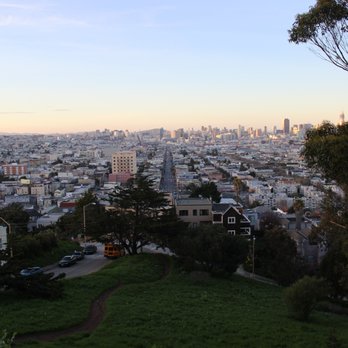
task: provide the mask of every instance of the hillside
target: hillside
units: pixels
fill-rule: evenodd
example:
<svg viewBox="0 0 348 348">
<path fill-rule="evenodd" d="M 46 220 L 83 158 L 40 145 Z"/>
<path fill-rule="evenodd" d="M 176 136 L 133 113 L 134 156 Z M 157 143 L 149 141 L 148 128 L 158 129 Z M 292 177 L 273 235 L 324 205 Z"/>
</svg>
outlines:
<svg viewBox="0 0 348 348">
<path fill-rule="evenodd" d="M 181 271 L 172 259 L 157 255 L 141 255 L 133 257 L 126 257 L 116 261 L 96 274 L 72 280 L 66 280 L 66 295 L 64 299 L 50 302 L 38 300 L 8 299 L 0 296 L 0 327 L 21 333 L 37 330 L 55 329 L 70 326 L 82 321 L 87 316 L 90 301 L 104 290 L 113 286 L 119 286 L 107 301 L 105 318 L 91 334 L 79 333 L 51 342 L 17 344 L 24 347 L 192 347 L 327 347 L 330 335 L 338 338 L 343 347 L 348 347 L 348 317 L 314 311 L 309 323 L 298 322 L 288 318 L 286 309 L 282 299 L 282 288 L 255 282 L 235 276 L 228 280 L 212 278 L 205 274 L 199 273 L 188 274 Z"/>
</svg>

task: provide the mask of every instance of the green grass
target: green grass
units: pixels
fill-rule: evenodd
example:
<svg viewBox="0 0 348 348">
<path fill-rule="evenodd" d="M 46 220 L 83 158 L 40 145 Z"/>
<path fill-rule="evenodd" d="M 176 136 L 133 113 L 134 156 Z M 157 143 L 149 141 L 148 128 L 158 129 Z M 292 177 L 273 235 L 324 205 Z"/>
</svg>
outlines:
<svg viewBox="0 0 348 348">
<path fill-rule="evenodd" d="M 121 278 L 124 285 L 108 301 L 106 318 L 92 335 L 80 334 L 65 338 L 53 343 L 35 343 L 23 345 L 27 347 L 187 347 L 314 347 L 326 347 L 329 336 L 333 333 L 340 341 L 344 347 L 348 347 L 348 317 L 314 311 L 308 324 L 289 319 L 282 297 L 282 288 L 255 282 L 235 276 L 229 280 L 217 279 L 196 275 L 183 274 L 176 266 L 168 277 L 159 281 L 162 270 L 159 259 L 153 254 L 122 258 L 96 274 L 84 278 L 66 281 L 68 297 L 64 300 L 53 302 L 35 301 L 19 301 L 18 305 L 13 301 L 0 303 L 1 312 L 0 327 L 23 332 L 30 331 L 32 325 L 28 322 L 33 319 L 40 328 L 47 328 L 53 322 L 62 326 L 78 321 L 79 316 L 85 315 L 88 302 L 106 287 L 111 286 Z M 38 319 L 45 307 L 45 302 L 49 308 L 46 308 L 47 316 L 45 320 Z M 9 316 L 5 314 L 13 311 L 17 306 L 17 315 Z"/>
</svg>

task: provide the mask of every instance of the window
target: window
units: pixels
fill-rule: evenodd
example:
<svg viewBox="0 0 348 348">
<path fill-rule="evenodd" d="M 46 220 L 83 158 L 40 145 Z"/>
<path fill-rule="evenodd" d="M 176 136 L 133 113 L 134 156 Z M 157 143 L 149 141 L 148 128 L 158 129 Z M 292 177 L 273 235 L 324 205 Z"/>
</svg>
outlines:
<svg viewBox="0 0 348 348">
<path fill-rule="evenodd" d="M 218 214 L 213 214 L 213 221 L 216 222 L 222 222 L 222 214 L 220 213 L 216 213 Z"/>
<path fill-rule="evenodd" d="M 197 216 L 197 210 L 195 208 L 193 211 L 193 216 Z"/>
<path fill-rule="evenodd" d="M 209 214 L 209 210 L 207 209 L 202 209 L 199 211 L 199 215 L 202 216 L 208 216 Z"/>
<path fill-rule="evenodd" d="M 228 224 L 235 224 L 236 222 L 236 218 L 234 217 L 228 217 Z"/>
<path fill-rule="evenodd" d="M 246 227 L 248 228 L 241 228 L 241 231 L 243 235 L 250 235 L 251 231 L 250 227 Z"/>
<path fill-rule="evenodd" d="M 188 210 L 179 210 L 179 216 L 188 216 Z"/>
<path fill-rule="evenodd" d="M 233 235 L 237 234 L 236 233 L 236 231 L 234 230 L 228 230 L 227 233 Z"/>
</svg>

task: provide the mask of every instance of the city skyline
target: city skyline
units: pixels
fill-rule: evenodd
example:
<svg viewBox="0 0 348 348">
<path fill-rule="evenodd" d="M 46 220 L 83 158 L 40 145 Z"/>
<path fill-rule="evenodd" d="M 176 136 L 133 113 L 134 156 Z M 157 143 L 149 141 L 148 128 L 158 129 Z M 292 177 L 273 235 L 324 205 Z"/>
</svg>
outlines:
<svg viewBox="0 0 348 348">
<path fill-rule="evenodd" d="M 223 0 L 214 2 L 193 0 L 188 3 L 184 1 L 135 0 L 130 2 L 102 0 L 98 2 L 77 0 L 73 3 L 63 0 L 58 4 L 52 0 L 0 0 L 0 41 L 2 46 L 0 91 L 1 95 L 0 111 L 2 122 L 0 132 L 19 133 L 63 133 L 109 129 L 127 129 L 131 131 L 163 127 L 169 130 L 180 128 L 199 128 L 201 124 L 232 129 L 241 124 L 247 127 L 282 129 L 283 119 L 288 118 L 292 124 L 308 123 L 317 124 L 325 120 L 337 123 L 340 114 L 347 109 L 344 73 L 314 55 L 307 46 L 297 46 L 289 43 L 287 30 L 291 27 L 297 13 L 304 12 L 316 1 L 282 3 L 272 0 L 260 3 L 256 1 L 245 3 Z"/>
</svg>

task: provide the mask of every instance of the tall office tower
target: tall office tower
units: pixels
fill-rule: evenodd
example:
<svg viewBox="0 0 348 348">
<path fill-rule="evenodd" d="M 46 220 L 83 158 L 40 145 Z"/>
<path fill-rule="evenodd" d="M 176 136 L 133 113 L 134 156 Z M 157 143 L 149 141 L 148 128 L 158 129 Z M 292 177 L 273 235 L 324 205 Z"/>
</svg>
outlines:
<svg viewBox="0 0 348 348">
<path fill-rule="evenodd" d="M 243 135 L 244 131 L 244 127 L 240 125 L 238 127 L 237 134 L 238 138 L 241 138 Z"/>
<path fill-rule="evenodd" d="M 342 112 L 339 117 L 339 125 L 343 125 L 345 121 L 345 116 L 343 112 Z"/>
<path fill-rule="evenodd" d="M 114 153 L 112 156 L 112 173 L 115 174 L 129 174 L 133 175 L 137 172 L 136 157 L 136 152 L 134 151 L 121 151 Z"/>
<path fill-rule="evenodd" d="M 283 130 L 284 134 L 290 134 L 290 120 L 287 118 L 284 119 L 284 123 Z"/>
<path fill-rule="evenodd" d="M 267 135 L 268 133 L 267 126 L 264 126 L 264 135 Z"/>
</svg>

